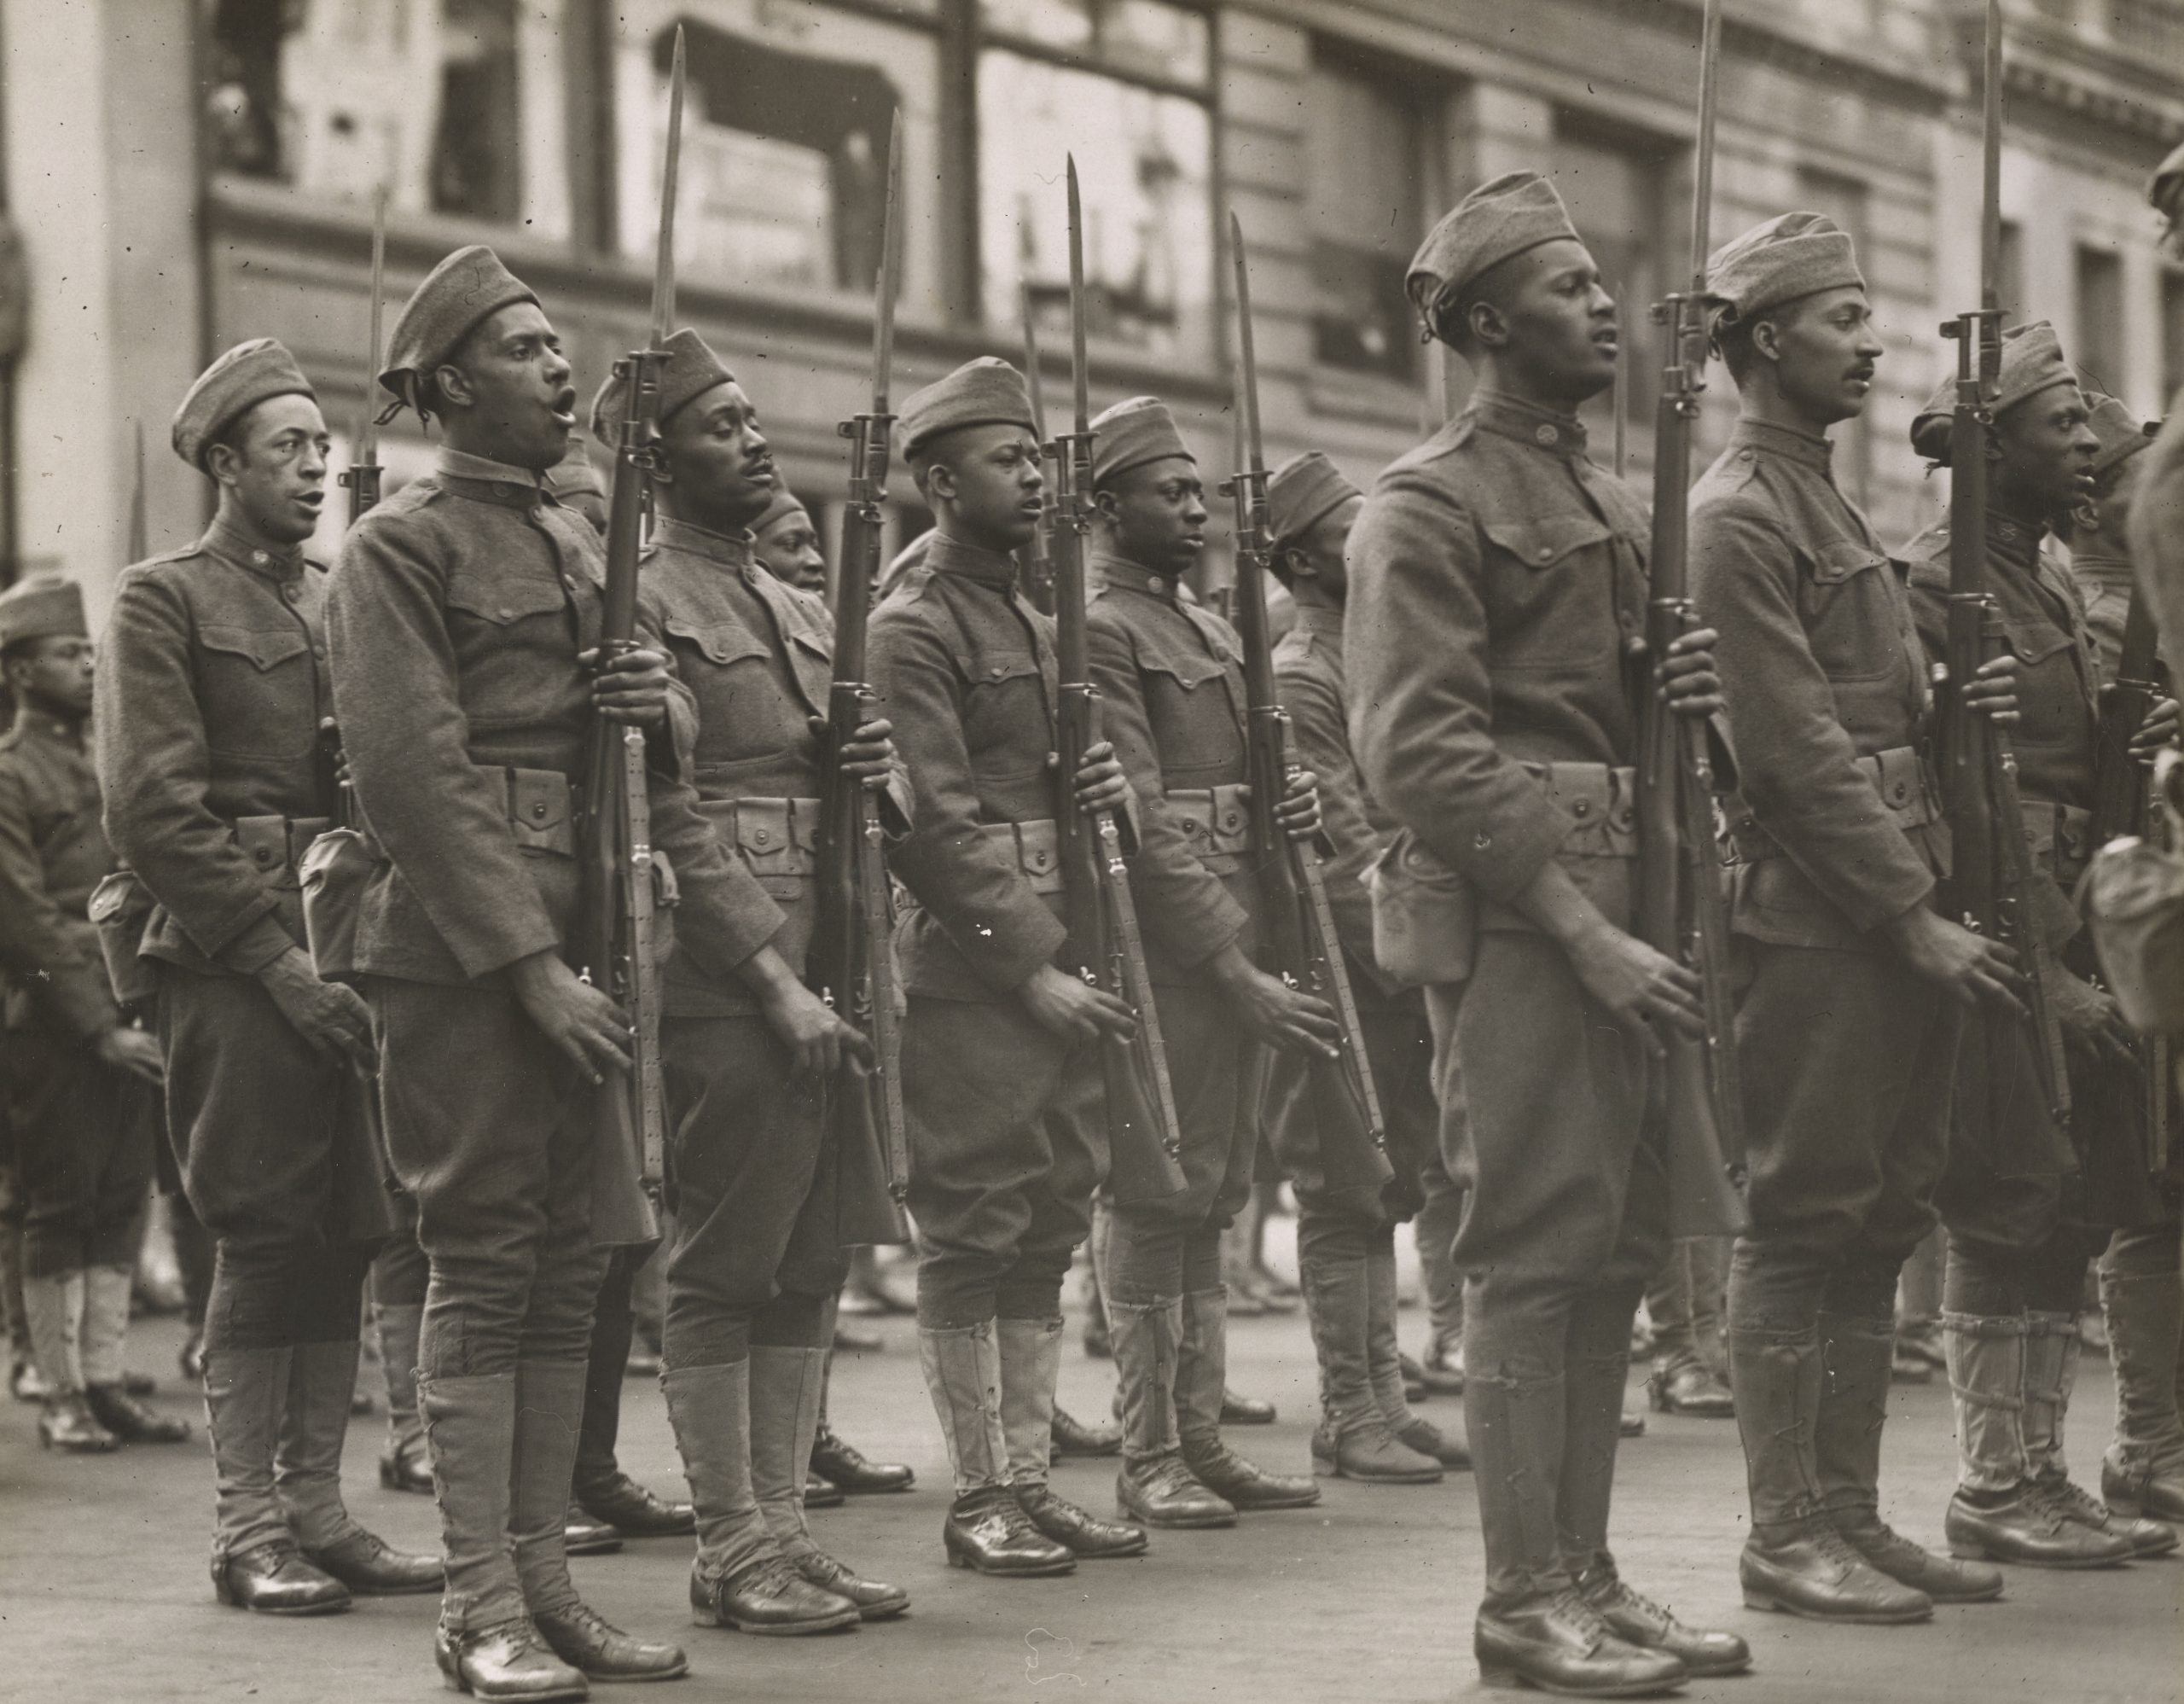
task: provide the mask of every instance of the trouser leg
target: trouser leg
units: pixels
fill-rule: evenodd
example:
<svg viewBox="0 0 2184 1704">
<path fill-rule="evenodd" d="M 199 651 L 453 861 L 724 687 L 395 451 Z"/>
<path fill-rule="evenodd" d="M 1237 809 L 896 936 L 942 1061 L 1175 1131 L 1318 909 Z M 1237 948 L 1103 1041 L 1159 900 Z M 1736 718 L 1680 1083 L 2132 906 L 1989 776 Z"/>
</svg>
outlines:
<svg viewBox="0 0 2184 1704">
<path fill-rule="evenodd" d="M 2109 1504 L 2124 1513 L 2168 1520 L 2184 1519 L 2184 1422 L 2179 1416 L 2180 1335 L 2184 1335 L 2184 1282 L 2180 1282 L 2177 1228 L 2172 1224 L 2116 1233 L 2100 1267 L 2100 1293 L 2108 1329 L 2116 1389 L 2114 1434 L 2102 1461 L 2102 1490 Z"/>
<path fill-rule="evenodd" d="M 620 1475 L 616 1453 L 622 1393 L 635 1327 L 633 1288 L 636 1271 L 650 1253 L 652 1245 L 636 1245 L 612 1251 L 596 1302 L 587 1354 L 585 1392 L 573 1481 L 578 1496 L 611 1488 Z"/>
</svg>

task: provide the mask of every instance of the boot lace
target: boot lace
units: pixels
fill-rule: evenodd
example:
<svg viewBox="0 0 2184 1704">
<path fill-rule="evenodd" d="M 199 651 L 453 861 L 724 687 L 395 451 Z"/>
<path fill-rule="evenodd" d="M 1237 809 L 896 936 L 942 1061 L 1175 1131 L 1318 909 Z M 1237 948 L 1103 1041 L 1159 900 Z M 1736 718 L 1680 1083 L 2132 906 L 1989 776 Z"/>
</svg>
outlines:
<svg viewBox="0 0 2184 1704">
<path fill-rule="evenodd" d="M 2065 1518 L 2107 1532 L 2111 1527 L 2110 1511 L 2078 1485 L 2066 1478 L 2048 1478 L 2034 1480 L 2032 1488 L 2036 1495 Z"/>
</svg>

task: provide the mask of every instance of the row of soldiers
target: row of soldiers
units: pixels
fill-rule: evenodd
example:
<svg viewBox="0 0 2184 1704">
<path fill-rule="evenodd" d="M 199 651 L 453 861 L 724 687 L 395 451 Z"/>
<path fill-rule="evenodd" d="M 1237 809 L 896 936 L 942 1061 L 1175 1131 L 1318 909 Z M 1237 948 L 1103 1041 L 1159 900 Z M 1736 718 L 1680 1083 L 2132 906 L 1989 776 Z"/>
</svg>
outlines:
<svg viewBox="0 0 2184 1704">
<path fill-rule="evenodd" d="M 677 1647 L 621 1631 L 586 1606 L 567 1572 L 566 1519 L 595 1313 L 615 1250 L 649 1228 L 634 1154 L 596 1137 L 590 1090 L 630 1067 L 629 1015 L 566 962 L 595 718 L 641 730 L 653 842 L 672 869 L 665 1073 L 671 1251 L 663 1386 L 695 1509 L 691 1608 L 700 1623 L 798 1634 L 897 1616 L 902 1588 L 862 1577 L 813 1544 L 803 1517 L 842 1253 L 819 1085 L 871 1047 L 803 976 L 832 639 L 824 609 L 754 561 L 751 532 L 780 494 L 757 411 L 694 331 L 669 339 L 637 648 L 601 658 L 601 548 L 549 475 L 576 426 L 577 393 L 536 294 L 482 247 L 450 255 L 411 297 L 380 382 L 443 439 L 436 466 L 351 529 L 330 573 L 303 555 L 324 500 L 328 436 L 311 384 L 277 344 L 229 352 L 177 414 L 174 446 L 220 493 L 211 531 L 125 576 L 100 664 L 97 777 L 119 887 L 102 906 L 82 801 L 90 674 L 79 609 L 51 587 L 12 594 L 8 666 L 28 712 L 8 748 L 66 769 L 80 793 L 66 835 L 32 836 L 58 921 L 39 951 L 33 1003 L 70 968 L 88 990 L 90 911 L 119 931 L 153 1030 L 97 1016 L 55 1032 L 108 1092 L 161 1070 L 191 1202 L 218 1238 L 205 1393 L 218 1487 L 212 1574 L 222 1600 L 275 1613 L 325 1608 L 351 1589 L 443 1591 L 436 1655 L 450 1684 L 485 1697 L 583 1696 L 588 1682 L 685 1672 Z M 1587 457 L 1578 407 L 1612 381 L 1616 305 L 1552 186 L 1514 173 L 1469 195 L 1426 238 L 1409 276 L 1429 334 L 1478 375 L 1472 403 L 1366 495 L 1321 456 L 1289 463 L 1272 482 L 1278 570 L 1299 608 L 1281 688 L 1312 769 L 1292 777 L 1276 817 L 1284 833 L 1327 838 L 1340 931 L 1387 1114 L 1395 1180 L 1345 1189 L 1320 1174 L 1304 1062 L 1342 1044 L 1328 1004 L 1263 969 L 1240 646 L 1180 590 L 1205 544 L 1205 487 L 1170 410 L 1141 398 L 1094 422 L 1096 583 L 1086 620 L 1112 742 L 1072 777 L 1078 808 L 1131 823 L 1129 863 L 1181 1128 L 1181 1191 L 1095 1210 L 1110 1160 L 1100 1050 L 1144 1015 L 1069 972 L 1056 823 L 1054 623 L 1025 595 L 1019 558 L 1042 523 L 1043 448 L 1024 375 L 973 361 L 904 402 L 899 441 L 934 521 L 929 545 L 872 612 L 876 715 L 839 754 L 877 803 L 909 905 L 895 941 L 906 997 L 899 1067 L 917 1238 L 920 1363 L 954 1477 L 943 1546 L 950 1562 L 992 1575 L 1050 1575 L 1148 1549 L 1147 1531 L 1303 1507 L 1320 1496 L 1223 1439 L 1223 1230 L 1247 1199 L 1262 1110 L 1299 1190 L 1304 1278 L 1321 1364 L 1322 1472 L 1430 1477 L 1466 1453 L 1405 1405 L 1395 1344 L 1392 1225 L 1414 1211 L 1438 1154 L 1469 1194 L 1454 1258 L 1466 1276 L 1465 1407 L 1488 1563 L 1476 1633 L 1483 1672 L 1572 1693 L 1628 1693 L 1737 1671 L 1745 1642 L 1687 1625 L 1622 1581 L 1607 1544 L 1630 1323 L 1669 1252 L 1664 1131 L 1646 1114 L 1664 1032 L 1704 1026 L 1695 974 L 1630 933 L 1634 703 L 1624 660 L 1643 624 L 1648 529 L 1643 503 Z M 1751 1131 L 1750 1223 L 1730 1274 L 1730 1349 L 1752 1532 L 1740 1563 L 1747 1602 L 1833 1621 L 1902 1622 L 2004 1589 L 1994 1563 L 2097 1567 L 2175 1548 L 2183 1458 L 2175 1196 L 2146 1173 L 2143 1062 L 2091 974 L 2066 900 L 2084 846 L 2100 680 L 2086 610 L 2041 547 L 2066 526 L 2079 559 L 2114 550 L 2142 431 L 2089 403 L 2051 333 L 2026 327 L 2007 340 L 1989 555 L 2011 640 L 1970 689 L 1980 712 L 2013 730 L 2042 889 L 2043 980 L 2068 1042 L 2079 1153 L 2020 1163 L 2058 1135 L 1987 1128 L 1980 1085 L 2022 1065 L 2027 966 L 1933 904 L 1946 851 L 1926 757 L 1943 539 L 1891 559 L 1829 474 L 1828 430 L 1862 412 L 1881 351 L 1849 236 L 1811 213 L 1791 213 L 1722 249 L 1710 268 L 1718 340 L 1742 402 L 1731 443 L 1693 498 L 1693 590 L 1710 623 L 1668 658 L 1666 698 L 1722 732 Z M 423 1271 L 415 1395 L 443 1523 L 443 1557 L 393 1554 L 346 1513 L 335 1410 L 346 1417 L 363 1265 L 375 1242 L 415 1238 Z M 1893 1532 L 1877 1498 L 1896 1269 L 1941 1214 L 1950 1233 L 1945 1329 L 1958 1397 L 1960 1480 L 1938 1557 Z M 1062 1284 L 1091 1236 L 1122 1385 L 1118 1521 L 1050 1485 Z M 2125 1397 L 2104 1502 L 2068 1478 L 2061 1452 L 2088 1260 L 2114 1230 L 2103 1277 Z M 369 854 L 351 932 L 314 958 L 302 920 L 305 855 L 351 793 Z M 101 1208 L 41 1271 L 113 1265 Z M 105 1343 L 85 1281 L 44 1329 Z M 2149 755 L 2175 733 L 2166 701 L 2135 731 Z M 611 379 L 593 410 L 603 437 L 630 408 Z"/>
</svg>

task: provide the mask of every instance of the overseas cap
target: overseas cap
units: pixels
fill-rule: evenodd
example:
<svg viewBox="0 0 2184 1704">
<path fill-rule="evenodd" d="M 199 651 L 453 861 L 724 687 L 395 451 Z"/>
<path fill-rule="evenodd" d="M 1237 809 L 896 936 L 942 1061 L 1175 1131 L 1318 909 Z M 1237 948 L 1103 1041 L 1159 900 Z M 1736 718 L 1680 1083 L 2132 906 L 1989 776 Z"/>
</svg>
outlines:
<svg viewBox="0 0 2184 1704">
<path fill-rule="evenodd" d="M 1274 473 L 1268 484 L 1269 517 L 1274 544 L 1281 548 L 1299 543 L 1316 524 L 1351 497 L 1363 495 L 1323 453 L 1315 451 L 1292 458 Z"/>
<path fill-rule="evenodd" d="M 1027 384 L 1016 368 L 999 358 L 985 357 L 968 362 L 940 380 L 913 393 L 903 403 L 898 418 L 904 455 L 911 454 L 944 433 L 978 425 L 1011 424 L 1034 430 L 1034 419 Z"/>
<path fill-rule="evenodd" d="M 2149 445 L 2160 423 L 2143 422 L 2116 398 L 2089 392 L 2086 394 L 2090 411 L 2089 426 L 2100 444 L 2089 469 L 2097 479 Z"/>
<path fill-rule="evenodd" d="M 663 425 L 683 406 L 721 384 L 734 382 L 734 375 L 694 329 L 685 328 L 674 332 L 666 341 L 667 359 L 662 369 L 659 421 Z M 602 444 L 614 440 L 626 413 L 629 382 L 619 375 L 610 375 L 596 394 L 590 415 L 590 430 Z"/>
<path fill-rule="evenodd" d="M 188 464 L 201 468 L 206 451 L 224 430 L 259 402 L 284 394 L 296 393 L 315 398 L 314 389 L 289 352 L 275 339 L 261 338 L 239 344 L 218 357 L 189 387 L 171 422 L 171 441 L 175 452 Z"/>
<path fill-rule="evenodd" d="M 1444 300 L 1498 263 L 1552 241 L 1578 237 L 1563 201 L 1551 183 L 1536 172 L 1519 172 L 1502 175 L 1473 190 L 1434 226 L 1412 259 L 1406 280 L 1406 291 L 1430 334 L 1436 311 Z"/>
<path fill-rule="evenodd" d="M 390 337 L 386 367 L 378 381 L 398 399 L 415 406 L 411 387 L 416 378 L 430 374 L 452 354 L 469 332 L 493 313 L 511 304 L 538 301 L 534 291 L 510 273 L 491 247 L 474 244 L 449 253 L 420 283 L 399 314 Z"/>
<path fill-rule="evenodd" d="M 1196 461 L 1184 442 L 1169 407 L 1155 397 L 1139 396 L 1117 403 L 1089 422 L 1093 434 L 1093 481 L 1095 490 L 1107 486 L 1124 471 L 1159 460 L 1176 457 Z"/>
<path fill-rule="evenodd" d="M 1724 244 L 1710 259 L 1707 269 L 1707 293 L 1727 310 L 1726 318 L 1750 321 L 1770 309 L 1818 292 L 1848 286 L 1864 288 L 1850 236 L 1822 214 L 1795 211 L 1770 219 Z"/>
<path fill-rule="evenodd" d="M 755 535 L 790 514 L 809 515 L 805 503 L 781 482 L 778 473 L 773 497 L 764 512 L 752 524 L 751 529 Z"/>
<path fill-rule="evenodd" d="M 2065 359 L 2051 323 L 2039 320 L 2003 331 L 1998 389 L 1993 411 L 1997 417 L 2036 394 L 2059 385 L 2076 382 L 2077 375 Z M 1938 465 L 1949 466 L 1952 422 L 1955 404 L 1955 381 L 1945 379 L 1913 422 L 1910 439 L 1915 452 Z"/>
<path fill-rule="evenodd" d="M 90 637 L 80 584 L 58 573 L 48 573 L 30 576 L 0 593 L 0 648 L 30 640 L 49 637 Z"/>
</svg>

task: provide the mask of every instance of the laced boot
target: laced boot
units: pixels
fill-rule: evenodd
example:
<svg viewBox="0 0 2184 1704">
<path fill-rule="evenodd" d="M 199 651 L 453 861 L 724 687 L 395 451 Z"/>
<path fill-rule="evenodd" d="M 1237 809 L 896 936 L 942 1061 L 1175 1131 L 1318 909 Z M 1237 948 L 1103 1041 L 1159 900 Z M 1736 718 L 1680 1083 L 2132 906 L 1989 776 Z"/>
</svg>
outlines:
<svg viewBox="0 0 2184 1704">
<path fill-rule="evenodd" d="M 435 1659 L 447 1688 L 485 1700 L 517 1701 L 517 1704 L 549 1704 L 552 1701 L 588 1698 L 590 1687 L 583 1672 L 559 1659 L 526 1616 L 473 1631 L 450 1625 L 444 1617 L 435 1633 Z"/>
<path fill-rule="evenodd" d="M 775 1546 L 805 1580 L 853 1603 L 864 1621 L 891 1619 L 909 1608 L 909 1596 L 901 1586 L 862 1577 L 816 1545 L 804 1517 L 805 1463 L 810 1458 L 824 1398 L 828 1351 L 814 1346 L 758 1346 L 751 1355 L 751 1465 L 752 1491 Z"/>
<path fill-rule="evenodd" d="M 384 1489 L 430 1496 L 433 1486 L 416 1398 L 416 1365 L 423 1306 L 373 1303 L 374 1328 L 378 1337 L 387 1401 L 387 1434 L 378 1463 L 379 1480 Z"/>
<path fill-rule="evenodd" d="M 1879 1513 L 1879 1479 L 1881 1442 L 1895 1352 L 1893 1322 L 1862 1320 L 1823 1313 L 1821 1322 L 1824 1376 L 1815 1435 L 1815 1462 L 1826 1515 L 1848 1544 L 1873 1566 L 1898 1582 L 1925 1592 L 1937 1602 L 1975 1602 L 2000 1598 L 2005 1581 L 1999 1570 L 1979 1562 L 1936 1556 L 1889 1527 Z"/>
<path fill-rule="evenodd" d="M 1278 1417 L 1278 1410 L 1272 1402 L 1248 1396 L 1224 1387 L 1221 1393 L 1220 1423 L 1225 1426 L 1259 1426 L 1274 1424 Z"/>
<path fill-rule="evenodd" d="M 944 1550 L 950 1564 L 987 1574 L 1007 1577 L 1035 1577 L 1071 1573 L 1076 1565 L 1076 1554 L 1036 1527 L 1017 1499 L 1009 1478 L 1009 1449 L 1002 1414 L 1002 1377 L 997 1323 L 990 1319 L 967 1328 L 941 1329 L 920 1327 L 921 1364 L 950 1455 L 955 1497 L 943 1526 Z"/>
<path fill-rule="evenodd" d="M 1306 1244 L 1299 1253 L 1304 1295 L 1318 1363 L 1321 1417 L 1310 1443 L 1314 1472 L 1326 1477 L 1345 1477 L 1368 1484 L 1431 1484 L 1443 1478 L 1440 1463 L 1397 1440 L 1375 1399 L 1368 1371 L 1370 1287 L 1364 1261 L 1342 1247 Z"/>
<path fill-rule="evenodd" d="M 2069 1480 L 2063 1437 L 2082 1345 L 2074 1313 L 2034 1311 L 2028 1314 L 2025 1345 L 2023 1431 L 2029 1472 L 2036 1486 L 2070 1518 L 2098 1532 L 2122 1538 L 2129 1543 L 2135 1559 L 2164 1556 L 2177 1550 L 2179 1539 L 2174 1529 L 2161 1521 L 2115 1514 Z"/>
<path fill-rule="evenodd" d="M 61 1390 L 49 1394 L 43 1402 L 38 1424 L 41 1447 L 71 1454 L 107 1453 L 118 1449 L 121 1440 L 104 1426 L 92 1409 L 86 1393 L 79 1390 Z"/>
<path fill-rule="evenodd" d="M 1199 1481 L 1239 1511 L 1284 1509 L 1312 1506 L 1320 1501 L 1321 1489 L 1310 1475 L 1283 1475 L 1267 1472 L 1228 1447 L 1221 1437 L 1221 1416 L 1224 1410 L 1226 1292 L 1216 1289 L 1191 1293 L 1182 1299 L 1182 1330 L 1176 1362 L 1176 1405 L 1180 1445 L 1184 1462 Z"/>
<path fill-rule="evenodd" d="M 78 1271 L 24 1278 L 22 1288 L 23 1318 L 31 1346 L 31 1367 L 38 1375 L 35 1388 L 42 1405 L 38 1429 L 42 1447 L 77 1454 L 103 1453 L 117 1448 L 120 1441 L 98 1418 L 84 1391 L 81 1373 L 80 1338 L 86 1286 L 84 1273 Z"/>
<path fill-rule="evenodd" d="M 1817 1334 L 1784 1340 L 1733 1330 L 1729 1341 L 1737 1420 L 1746 1462 L 1752 1527 L 1739 1561 L 1740 1579 L 1746 1607 L 1851 1624 L 1890 1625 L 1924 1620 L 1931 1615 L 1932 1598 L 1879 1570 L 1850 1546 L 1826 1516 L 1819 1489 L 1815 1439 L 1823 1378 L 1822 1353 Z"/>
<path fill-rule="evenodd" d="M 1690 1417 L 1732 1418 L 1734 1413 L 1734 1394 L 1728 1385 L 1705 1360 L 1693 1351 L 1681 1351 L 1672 1356 L 1655 1358 L 1647 1382 L 1647 1393 L 1653 1407 L 1661 1413 Z"/>
<path fill-rule="evenodd" d="M 664 1681 L 681 1678 L 688 1672 L 688 1659 L 680 1648 L 669 1643 L 643 1641 L 616 1628 L 585 1603 L 577 1600 L 562 1608 L 538 1611 L 533 1618 L 537 1631 L 556 1656 L 591 1681 L 611 1682 Z"/>
<path fill-rule="evenodd" d="M 1124 1422 L 1123 1463 L 1116 1482 L 1120 1512 L 1147 1527 L 1201 1528 L 1232 1526 L 1236 1520 L 1236 1507 L 1202 1484 L 1183 1461 L 1176 1428 L 1176 1376 L 1182 1323 L 1180 1301 L 1167 1301 L 1147 1308 L 1110 1301 L 1108 1306 Z"/>
<path fill-rule="evenodd" d="M 292 1350 L 288 1393 L 276 1459 L 275 1486 L 281 1504 L 305 1558 L 358 1595 L 397 1595 L 438 1591 L 445 1582 L 439 1557 L 398 1552 L 356 1521 L 346 1509 L 340 1489 L 341 1463 L 358 1363 L 356 1340 L 300 1344 Z"/>
<path fill-rule="evenodd" d="M 1062 1321 L 1003 1317 L 998 1321 L 997 1335 L 1002 1377 L 1002 1416 L 1008 1454 L 1009 1477 L 1027 1517 L 1042 1533 L 1083 1559 L 1118 1559 L 1144 1555 L 1149 1544 L 1143 1527 L 1101 1520 L 1052 1490 L 1049 1481 L 1055 1385 L 1058 1379 L 1063 1328 Z"/>
<path fill-rule="evenodd" d="M 125 1369 L 125 1349 L 132 1294 L 132 1274 L 120 1267 L 91 1267 L 85 1271 L 84 1310 L 80 1326 L 79 1354 L 84 1393 L 92 1411 L 107 1430 L 124 1444 L 181 1443 L 191 1438 L 190 1428 L 180 1419 L 158 1414 L 137 1399 Z"/>
<path fill-rule="evenodd" d="M 808 1463 L 810 1470 L 846 1494 L 879 1494 L 907 1491 L 915 1485 L 915 1471 L 906 1464 L 873 1462 L 835 1433 L 828 1416 L 833 1355 L 830 1351 L 822 1359 L 816 1422 Z M 839 1298 L 829 1298 L 822 1313 L 822 1342 L 832 1342 L 838 1320 Z"/>
<path fill-rule="evenodd" d="M 2103 1267 L 2099 1284 L 2107 1321 L 2116 1387 L 2115 1435 L 2102 1460 L 2102 1498 L 2117 1515 L 2167 1521 L 2184 1521 L 2184 1421 L 2180 1419 L 2175 1392 L 2180 1369 L 2180 1335 L 2184 1335 L 2184 1282 L 2176 1271 L 2118 1275 Z"/>
<path fill-rule="evenodd" d="M 694 1517 L 691 1503 L 663 1498 L 618 1469 L 610 1478 L 580 1488 L 574 1500 L 578 1509 L 624 1538 L 646 1538 L 688 1535 L 694 1531 Z"/>
<path fill-rule="evenodd" d="M 1490 1688 L 1536 1689 L 1581 1697 L 1645 1696 L 1676 1689 L 1691 1677 L 1683 1662 L 1666 1649 L 1645 1649 L 1618 1637 L 1608 1623 L 1574 1587 L 1565 1585 L 1505 1607 L 1481 1607 L 1475 1623 L 1474 1648 L 1483 1684 Z"/>
<path fill-rule="evenodd" d="M 1368 1241 L 1364 1265 L 1368 1306 L 1365 1346 L 1368 1376 L 1375 1406 L 1395 1439 L 1405 1448 L 1446 1469 L 1466 1470 L 1472 1465 L 1469 1451 L 1461 1435 L 1452 1436 L 1409 1408 L 1397 1333 L 1398 1285 L 1392 1226 L 1385 1226 Z"/>
<path fill-rule="evenodd" d="M 1056 1404 L 1051 1428 L 1052 1451 L 1056 1457 L 1108 1458 L 1118 1455 L 1123 1440 L 1119 1425 L 1084 1422 Z"/>
<path fill-rule="evenodd" d="M 1751 1652 L 1745 1641 L 1730 1632 L 1689 1628 L 1665 1607 L 1632 1590 L 1620 1577 L 1612 1556 L 1602 1550 L 1577 1575 L 1577 1590 L 1618 1639 L 1643 1649 L 1665 1652 L 1677 1659 L 1693 1678 L 1740 1674 L 1751 1666 Z"/>
<path fill-rule="evenodd" d="M 216 1596 L 220 1602 L 269 1614 L 334 1614 L 351 1607 L 350 1588 L 302 1557 L 276 1492 L 276 1456 L 290 1397 L 294 1349 L 285 1347 L 207 1350 L 205 1386 L 208 1431 L 216 1469 L 216 1527 L 210 1570 Z"/>
</svg>

